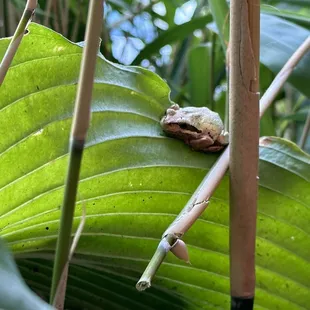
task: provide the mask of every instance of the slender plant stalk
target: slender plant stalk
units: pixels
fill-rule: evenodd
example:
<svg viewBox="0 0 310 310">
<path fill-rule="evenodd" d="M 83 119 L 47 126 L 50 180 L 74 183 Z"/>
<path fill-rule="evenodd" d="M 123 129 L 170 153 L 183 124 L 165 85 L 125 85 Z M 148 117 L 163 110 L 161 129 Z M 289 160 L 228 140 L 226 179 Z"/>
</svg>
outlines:
<svg viewBox="0 0 310 310">
<path fill-rule="evenodd" d="M 75 42 L 77 39 L 78 34 L 78 30 L 79 28 L 82 11 L 81 7 L 82 5 L 82 0 L 79 0 L 77 3 L 77 14 L 75 15 L 75 19 L 74 24 L 72 28 L 71 37 L 71 41 Z"/>
<path fill-rule="evenodd" d="M 226 0 L 210 0 L 208 1 L 211 12 L 211 13 L 217 26 L 219 32 L 219 36 L 224 53 L 226 53 L 227 48 L 229 40 L 229 9 Z"/>
<path fill-rule="evenodd" d="M 68 32 L 69 16 L 69 0 L 64 0 L 63 13 L 62 17 L 63 27 L 63 34 L 64 36 L 68 36 Z"/>
<path fill-rule="evenodd" d="M 65 29 L 64 22 L 64 8 L 63 4 L 64 0 L 58 0 L 57 3 L 57 14 L 60 27 L 61 34 L 62 33 L 64 33 L 64 27 Z"/>
<path fill-rule="evenodd" d="M 7 22 L 7 27 L 8 35 L 11 36 L 17 28 L 19 20 L 20 20 L 19 17 L 16 16 L 16 10 L 14 4 L 10 1 L 7 0 L 6 2 L 7 6 L 7 14 L 6 18 Z"/>
<path fill-rule="evenodd" d="M 169 80 L 172 81 L 173 84 L 177 85 L 181 85 L 183 86 L 184 71 L 186 70 L 186 64 L 188 61 L 187 56 L 190 45 L 192 45 L 193 37 L 194 36 L 190 36 L 182 40 L 182 41 L 177 48 L 176 52 L 174 54 L 175 56 L 170 67 L 170 76 Z M 197 6 L 194 12 L 193 17 L 193 18 L 197 17 L 203 6 L 202 2 L 201 4 Z M 175 96 L 173 89 L 171 97 Z"/>
<path fill-rule="evenodd" d="M 98 49 L 100 40 L 99 36 L 101 31 L 103 14 L 103 0 L 90 0 L 85 39 L 86 44 L 83 53 L 80 75 L 79 80 L 73 121 L 70 140 L 70 150 L 69 165 L 65 187 L 65 191 L 60 222 L 60 226 L 56 249 L 50 298 L 50 303 L 53 303 L 58 285 L 65 266 L 68 260 L 71 237 L 72 226 L 78 183 L 80 167 L 85 141 L 90 120 L 90 110 L 94 76 Z"/>
<path fill-rule="evenodd" d="M 12 38 L 8 48 L 4 56 L 0 65 L 0 86 L 1 86 L 8 70 L 14 57 L 20 43 L 23 37 L 27 27 L 30 22 L 35 10 L 37 6 L 37 0 L 28 0 L 24 11 L 13 37 Z"/>
<path fill-rule="evenodd" d="M 5 35 L 5 9 L 4 0 L 0 0 L 0 19 L 1 23 L 0 28 L 0 38 L 4 37 Z"/>
<path fill-rule="evenodd" d="M 183 209 L 177 217 L 163 234 L 162 238 L 166 238 L 167 235 L 173 234 L 180 239 L 194 223 L 207 207 L 210 198 L 224 176 L 229 164 L 229 160 L 230 146 L 227 147 L 209 172 L 205 177 Z M 310 49 L 310 37 L 303 42 L 303 43 L 290 58 L 277 75 L 263 96 L 260 101 L 260 118 L 272 103 L 275 98 L 292 72 L 294 68 L 302 58 Z M 150 270 L 155 270 L 154 274 L 149 274 L 149 285 L 145 285 L 145 287 L 150 287 L 152 278 L 154 277 L 155 273 L 158 268 L 151 268 L 151 265 L 154 263 L 152 259 L 147 267 Z M 157 249 L 153 257 L 157 255 L 159 250 Z"/>
<path fill-rule="evenodd" d="M 226 85 L 227 87 L 225 97 L 225 110 L 224 123 L 224 127 L 225 131 L 229 131 L 229 88 L 230 74 L 230 70 L 229 57 L 226 57 L 226 65 L 225 67 L 227 80 Z M 228 51 L 226 55 L 229 55 L 229 53 Z"/>
<path fill-rule="evenodd" d="M 184 76 L 184 72 L 186 68 L 188 48 L 190 47 L 192 41 L 192 37 L 188 37 L 181 42 L 177 48 L 176 53 L 175 51 L 175 56 L 172 62 L 171 67 L 170 77 L 169 80 L 176 85 L 182 85 L 182 79 Z M 171 95 L 174 96 L 174 94 Z"/>
<path fill-rule="evenodd" d="M 230 274 L 231 310 L 244 309 L 253 309 L 255 288 L 255 256 L 256 222 L 258 189 L 259 131 L 259 55 L 260 33 L 260 0 L 236 0 L 231 2 L 230 9 L 230 88 L 229 98 L 230 118 L 230 160 L 229 164 L 230 178 Z"/>
<path fill-rule="evenodd" d="M 53 0 L 47 0 L 46 2 L 45 13 L 44 22 L 43 20 L 43 25 L 47 26 L 49 25 L 49 21 L 51 13 L 52 5 Z"/>
<path fill-rule="evenodd" d="M 149 265 L 148 265 L 140 279 L 136 285 L 136 287 L 138 291 L 142 291 L 150 287 L 151 285 L 151 279 L 158 269 L 163 261 L 166 255 L 171 249 L 173 245 L 174 245 L 178 238 L 172 234 L 170 234 L 165 237 L 167 238 L 162 239 L 158 246 L 158 247 Z"/>
<path fill-rule="evenodd" d="M 3 36 L 7 36 L 11 35 L 9 33 L 8 18 L 9 20 L 8 4 L 7 0 L 1 0 L 2 2 L 2 11 L 0 11 L 0 15 L 1 19 L 3 22 L 2 29 L 3 27 Z"/>
<path fill-rule="evenodd" d="M 211 13 L 216 24 L 219 32 L 219 36 L 223 51 L 226 56 L 226 68 L 227 84 L 227 88 L 225 100 L 225 109 L 224 126 L 226 131 L 228 131 L 229 125 L 229 100 L 228 96 L 229 92 L 229 50 L 228 48 L 229 44 L 229 8 L 227 4 L 226 0 L 210 0 L 208 1 Z"/>
<path fill-rule="evenodd" d="M 310 129 L 310 111 L 309 109 L 306 122 L 304 126 L 303 130 L 299 143 L 300 148 L 304 149 L 307 139 Z"/>
<path fill-rule="evenodd" d="M 286 84 L 284 88 L 285 94 L 285 114 L 289 115 L 293 113 L 294 107 L 293 109 L 294 103 L 294 91 L 293 87 L 289 84 Z M 289 120 L 287 120 L 287 125 L 284 131 L 284 133 L 283 137 L 286 139 L 290 140 L 294 140 L 296 133 L 296 128 L 295 123 Z"/>
<path fill-rule="evenodd" d="M 210 102 L 211 110 L 214 110 L 215 108 L 214 96 L 215 84 L 214 79 L 215 81 L 215 69 L 216 51 L 216 46 L 217 38 L 215 33 L 211 33 L 211 48 L 210 67 L 211 74 L 210 75 L 210 84 L 209 88 L 210 88 L 209 94 L 209 98 Z"/>
<path fill-rule="evenodd" d="M 53 0 L 52 6 L 53 14 L 53 20 L 54 30 L 55 28 L 56 32 L 60 32 L 61 31 L 60 22 L 61 22 L 60 19 L 58 8 L 58 0 Z"/>
<path fill-rule="evenodd" d="M 111 60 L 113 59 L 112 50 L 112 48 L 110 44 L 109 43 L 109 33 L 107 27 L 104 25 L 102 29 L 102 35 L 101 33 L 102 42 L 101 46 L 102 50 L 102 53 L 106 59 Z"/>
<path fill-rule="evenodd" d="M 80 223 L 76 232 L 70 249 L 69 256 L 63 271 L 56 291 L 55 296 L 53 303 L 54 307 L 59 310 L 63 310 L 64 309 L 64 305 L 66 289 L 67 280 L 69 267 L 69 264 L 72 258 L 83 230 L 85 225 L 86 217 L 86 210 L 85 205 L 82 205 L 82 211 L 83 211 Z"/>
</svg>

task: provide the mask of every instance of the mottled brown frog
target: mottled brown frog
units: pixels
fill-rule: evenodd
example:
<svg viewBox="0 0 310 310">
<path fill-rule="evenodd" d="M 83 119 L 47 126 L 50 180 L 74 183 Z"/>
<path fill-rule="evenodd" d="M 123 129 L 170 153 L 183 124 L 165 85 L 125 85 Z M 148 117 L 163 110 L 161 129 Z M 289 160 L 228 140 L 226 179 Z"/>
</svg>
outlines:
<svg viewBox="0 0 310 310">
<path fill-rule="evenodd" d="M 218 113 L 212 111 L 205 107 L 190 107 L 180 108 L 178 104 L 174 104 L 166 110 L 166 115 L 161 120 L 160 124 L 167 135 L 182 140 L 196 151 L 211 152 L 216 152 L 223 149 L 229 142 L 229 134 L 224 129 L 223 123 Z"/>
</svg>

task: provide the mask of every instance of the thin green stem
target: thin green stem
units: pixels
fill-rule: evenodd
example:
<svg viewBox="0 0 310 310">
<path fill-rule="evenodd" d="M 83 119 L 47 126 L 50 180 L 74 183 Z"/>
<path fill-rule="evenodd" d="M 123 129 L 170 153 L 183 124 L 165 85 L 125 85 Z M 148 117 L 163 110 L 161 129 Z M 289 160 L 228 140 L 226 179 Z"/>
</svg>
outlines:
<svg viewBox="0 0 310 310">
<path fill-rule="evenodd" d="M 286 95 L 285 102 L 285 111 L 286 115 L 289 115 L 293 113 L 294 102 L 295 100 L 294 95 L 294 91 L 293 87 L 289 84 L 287 83 L 284 88 L 285 94 Z M 296 127 L 294 122 L 290 121 L 289 120 L 286 128 L 284 132 L 284 138 L 289 140 L 294 141 L 296 136 Z"/>
<path fill-rule="evenodd" d="M 59 281 L 63 272 L 63 269 L 67 262 L 68 261 L 69 251 L 71 240 L 71 234 L 75 205 L 79 176 L 81 162 L 83 153 L 84 141 L 71 140 L 70 149 L 69 167 L 66 180 L 64 197 L 60 223 L 59 235 L 57 245 L 56 252 L 56 256 L 54 264 L 53 274 L 53 278 L 51 290 L 51 296 L 50 303 L 52 304 L 54 300 L 55 295 Z"/>
<path fill-rule="evenodd" d="M 307 118 L 305 125 L 303 129 L 302 135 L 300 139 L 299 144 L 300 148 L 304 149 L 307 139 L 310 129 L 310 110 L 309 110 Z"/>
<path fill-rule="evenodd" d="M 189 46 L 191 45 L 192 37 L 188 37 L 182 41 L 178 47 L 173 61 L 171 65 L 171 69 L 170 76 L 169 80 L 174 84 L 177 85 L 182 86 L 182 79 L 184 76 L 184 71 L 186 66 L 186 62 L 187 58 L 186 58 L 188 51 Z M 172 91 L 172 97 L 176 96 L 175 95 Z"/>
<path fill-rule="evenodd" d="M 224 123 L 224 127 L 225 131 L 229 131 L 229 78 L 230 80 L 229 71 L 229 66 L 227 63 L 226 68 L 226 73 L 227 81 L 226 83 L 227 87 L 225 95 L 225 110 Z"/>
<path fill-rule="evenodd" d="M 84 204 L 83 207 L 83 215 L 82 213 L 81 221 L 76 232 L 75 233 L 71 247 L 69 255 L 69 257 L 66 263 L 63 271 L 56 291 L 55 296 L 53 303 L 53 306 L 58 309 L 64 309 L 64 303 L 66 291 L 66 286 L 68 274 L 69 266 L 69 264 L 72 258 L 83 230 L 85 224 L 86 218 L 86 209 Z"/>
<path fill-rule="evenodd" d="M 6 13 L 6 18 L 5 18 L 7 22 L 6 27 L 8 36 L 13 36 L 11 35 L 15 33 L 14 32 L 18 25 L 19 17 L 16 16 L 16 12 L 14 4 L 12 3 L 13 1 L 6 0 L 6 10 L 5 15 Z"/>
<path fill-rule="evenodd" d="M 82 0 L 79 0 L 77 3 L 77 12 L 75 16 L 75 20 L 72 28 L 71 37 L 71 41 L 76 42 L 78 34 L 78 33 L 80 22 L 82 11 L 82 7 L 81 9 L 82 4 Z"/>
<path fill-rule="evenodd" d="M 215 61 L 216 53 L 215 55 L 216 43 L 216 35 L 215 33 L 211 33 L 211 48 L 210 67 L 210 74 L 209 97 L 210 95 L 209 100 L 211 108 L 211 110 L 213 110 L 215 109 L 214 102 L 214 91 L 215 87 L 214 83 L 215 77 Z"/>
<path fill-rule="evenodd" d="M 151 260 L 145 270 L 139 281 L 137 282 L 136 287 L 138 291 L 143 291 L 151 286 L 151 282 L 153 277 L 171 248 L 176 242 L 178 238 L 174 235 L 173 234 L 169 234 L 163 238 L 160 242 Z"/>
<path fill-rule="evenodd" d="M 0 0 L 0 21 L 2 21 L 2 24 L 0 26 L 0 38 L 4 37 L 6 32 L 5 31 L 5 27 L 6 29 L 5 24 L 5 5 L 4 0 Z"/>
<path fill-rule="evenodd" d="M 74 114 L 71 135 L 69 166 L 66 180 L 64 197 L 60 222 L 60 226 L 56 249 L 51 290 L 50 299 L 50 303 L 53 303 L 56 291 L 64 269 L 69 259 L 69 252 L 71 237 L 72 225 L 78 184 L 80 167 L 84 145 L 90 121 L 90 113 L 93 85 L 97 55 L 100 40 L 99 36 L 101 31 L 103 12 L 103 1 L 99 0 L 91 0 L 89 6 L 89 12 L 87 21 L 85 47 L 83 51 L 83 55 L 78 86 L 77 95 Z"/>
<path fill-rule="evenodd" d="M 64 0 L 63 12 L 62 16 L 63 28 L 63 35 L 67 37 L 68 36 L 68 32 L 69 16 L 69 0 Z"/>
<path fill-rule="evenodd" d="M 228 49 L 229 35 L 229 9 L 226 0 L 210 0 L 208 1 L 212 16 L 217 26 L 222 47 L 225 55 Z M 228 131 L 229 125 L 229 104 L 228 100 L 229 90 L 229 61 L 227 61 L 226 65 L 227 87 L 225 103 L 225 109 L 224 126 L 226 131 Z M 229 56 L 225 59 L 228 60 Z"/>
<path fill-rule="evenodd" d="M 49 24 L 50 14 L 51 16 L 52 2 L 54 0 L 48 0 L 46 1 L 45 12 L 45 16 L 44 18 L 43 25 L 48 26 Z"/>
<path fill-rule="evenodd" d="M 224 52 L 226 53 L 226 51 L 229 39 L 229 9 L 226 0 L 210 0 L 208 1 L 211 12 L 211 13 L 217 26 L 222 47 Z"/>
</svg>

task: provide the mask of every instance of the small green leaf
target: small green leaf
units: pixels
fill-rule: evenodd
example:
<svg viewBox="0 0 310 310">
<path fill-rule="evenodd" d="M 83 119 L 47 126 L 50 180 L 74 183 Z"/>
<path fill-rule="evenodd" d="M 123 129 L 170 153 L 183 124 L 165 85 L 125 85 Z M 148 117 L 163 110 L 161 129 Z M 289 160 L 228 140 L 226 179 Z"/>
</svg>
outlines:
<svg viewBox="0 0 310 310">
<path fill-rule="evenodd" d="M 0 277 L 1 281 L 0 286 L 0 308 L 7 310 L 31 310 L 35 309 L 40 310 L 52 310 L 53 308 L 42 300 L 28 288 L 21 276 L 10 253 L 4 243 L 0 237 Z"/>
</svg>

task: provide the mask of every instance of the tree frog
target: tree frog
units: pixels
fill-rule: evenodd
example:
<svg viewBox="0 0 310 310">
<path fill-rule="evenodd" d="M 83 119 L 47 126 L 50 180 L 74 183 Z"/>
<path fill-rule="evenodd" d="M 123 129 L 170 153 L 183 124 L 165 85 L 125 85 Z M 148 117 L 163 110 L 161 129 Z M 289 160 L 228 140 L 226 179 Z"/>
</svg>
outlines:
<svg viewBox="0 0 310 310">
<path fill-rule="evenodd" d="M 212 111 L 206 107 L 190 107 L 180 108 L 178 104 L 174 104 L 166 110 L 166 115 L 161 119 L 160 123 L 164 131 L 169 136 L 182 140 L 196 151 L 211 152 L 216 152 L 223 149 L 229 142 L 229 134 L 224 129 L 223 123 L 218 113 Z"/>
</svg>

